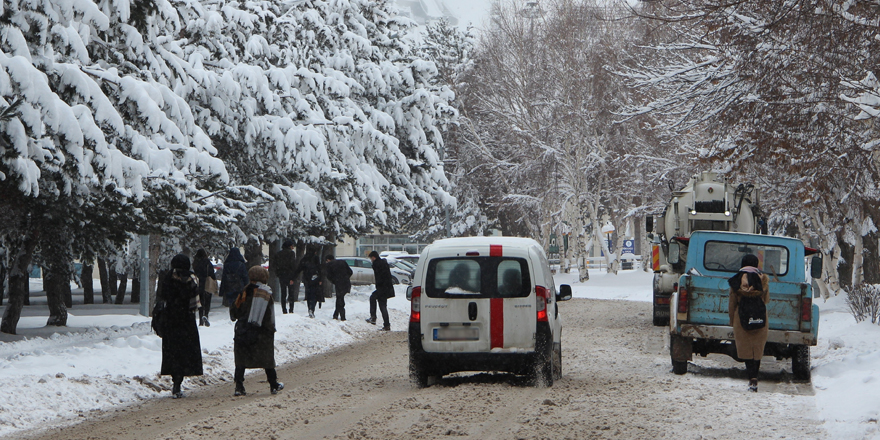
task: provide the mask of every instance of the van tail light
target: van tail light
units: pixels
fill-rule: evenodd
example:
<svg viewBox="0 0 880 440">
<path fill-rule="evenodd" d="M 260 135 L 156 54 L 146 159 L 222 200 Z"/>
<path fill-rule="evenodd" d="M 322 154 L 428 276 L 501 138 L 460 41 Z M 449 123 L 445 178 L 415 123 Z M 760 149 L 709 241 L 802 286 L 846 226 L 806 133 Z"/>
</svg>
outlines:
<svg viewBox="0 0 880 440">
<path fill-rule="evenodd" d="M 547 308 L 547 304 L 549 297 L 549 290 L 544 287 L 540 286 L 535 286 L 536 296 L 537 322 L 548 322 Z"/>
<path fill-rule="evenodd" d="M 803 322 L 810 322 L 812 318 L 811 307 L 812 309 L 812 299 L 808 297 L 802 297 L 801 320 Z"/>
<path fill-rule="evenodd" d="M 420 285 L 415 287 L 413 287 L 411 295 L 411 312 L 410 323 L 420 323 L 420 311 L 421 289 Z"/>
<path fill-rule="evenodd" d="M 682 285 L 679 290 L 678 307 L 678 313 L 688 313 L 688 291 L 686 286 Z"/>
</svg>

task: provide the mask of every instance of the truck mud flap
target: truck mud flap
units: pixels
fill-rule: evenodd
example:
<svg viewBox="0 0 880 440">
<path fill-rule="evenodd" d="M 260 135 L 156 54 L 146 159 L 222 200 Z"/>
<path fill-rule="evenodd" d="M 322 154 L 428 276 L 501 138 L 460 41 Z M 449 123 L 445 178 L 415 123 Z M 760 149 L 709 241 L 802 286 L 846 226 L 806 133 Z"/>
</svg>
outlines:
<svg viewBox="0 0 880 440">
<path fill-rule="evenodd" d="M 670 335 L 670 353 L 672 361 L 688 361 L 692 360 L 693 351 L 692 346 L 692 339 L 675 335 Z"/>
</svg>

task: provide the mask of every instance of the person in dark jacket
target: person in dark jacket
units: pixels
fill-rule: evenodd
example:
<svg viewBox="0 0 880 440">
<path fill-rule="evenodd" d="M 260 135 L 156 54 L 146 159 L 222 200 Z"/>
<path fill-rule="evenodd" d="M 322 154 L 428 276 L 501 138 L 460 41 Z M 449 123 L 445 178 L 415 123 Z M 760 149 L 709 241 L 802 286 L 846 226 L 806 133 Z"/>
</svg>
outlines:
<svg viewBox="0 0 880 440">
<path fill-rule="evenodd" d="M 206 291 L 206 283 L 208 278 L 216 280 L 215 275 L 214 267 L 204 249 L 198 249 L 193 262 L 193 273 L 198 277 L 199 281 L 198 288 L 201 306 L 199 309 L 199 326 L 211 326 L 208 317 L 210 311 L 213 294 Z"/>
<path fill-rule="evenodd" d="M 389 317 L 387 309 L 387 299 L 395 296 L 393 285 L 393 281 L 389 265 L 385 259 L 382 259 L 376 251 L 372 251 L 369 255 L 374 273 L 376 290 L 370 295 L 370 318 L 366 321 L 374 325 L 376 324 L 376 311 L 377 303 L 383 318 L 383 326 L 381 330 L 390 331 L 390 326 Z"/>
<path fill-rule="evenodd" d="M 323 301 L 323 293 L 321 292 L 322 278 L 322 270 L 315 251 L 308 251 L 300 263 L 295 274 L 303 273 L 302 281 L 305 288 L 305 293 L 308 309 L 308 314 L 310 318 L 314 318 L 315 307 L 318 301 Z"/>
<path fill-rule="evenodd" d="M 234 396 L 242 396 L 246 394 L 243 384 L 245 368 L 264 368 L 272 395 L 283 389 L 284 384 L 277 381 L 276 365 L 274 357 L 274 335 L 275 331 L 274 304 L 271 290 L 266 284 L 268 280 L 268 271 L 260 266 L 252 266 L 248 272 L 249 283 L 230 307 L 230 318 L 236 322 L 234 329 L 235 388 Z"/>
<path fill-rule="evenodd" d="M 231 248 L 227 257 L 224 262 L 222 278 L 221 284 L 219 288 L 219 293 L 223 300 L 225 306 L 230 306 L 248 283 L 247 268 L 244 258 L 237 247 Z"/>
<path fill-rule="evenodd" d="M 297 265 L 295 252 L 293 251 L 294 243 L 288 240 L 282 244 L 282 250 L 277 253 L 274 260 L 275 265 L 274 270 L 279 280 L 280 288 L 280 297 L 282 309 L 282 313 L 287 314 L 289 309 L 292 314 L 295 301 L 297 296 L 294 289 Z"/>
<path fill-rule="evenodd" d="M 178 254 L 171 260 L 171 268 L 163 280 L 161 294 L 157 296 L 157 301 L 164 301 L 166 305 L 164 319 L 162 326 L 162 362 L 160 375 L 171 375 L 173 384 L 172 393 L 173 398 L 183 397 L 181 386 L 184 376 L 198 376 L 203 374 L 203 369 L 199 333 L 196 323 L 196 311 L 199 303 L 198 280 L 190 270 L 190 260 L 186 255 Z"/>
<path fill-rule="evenodd" d="M 345 303 L 344 299 L 345 295 L 349 293 L 351 289 L 350 277 L 352 276 L 353 272 L 351 268 L 345 261 L 335 259 L 334 255 L 327 255 L 325 264 L 326 270 L 326 275 L 329 281 L 333 283 L 336 293 L 336 307 L 333 314 L 333 319 L 338 319 L 342 321 L 346 321 L 345 314 Z"/>
</svg>

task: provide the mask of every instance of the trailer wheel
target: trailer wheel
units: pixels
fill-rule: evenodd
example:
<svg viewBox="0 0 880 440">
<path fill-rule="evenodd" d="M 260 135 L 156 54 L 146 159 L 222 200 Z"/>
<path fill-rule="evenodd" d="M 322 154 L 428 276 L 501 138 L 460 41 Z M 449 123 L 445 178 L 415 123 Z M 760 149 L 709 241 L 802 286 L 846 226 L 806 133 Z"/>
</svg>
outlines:
<svg viewBox="0 0 880 440">
<path fill-rule="evenodd" d="M 810 347 L 805 345 L 799 345 L 795 347 L 791 360 L 792 360 L 792 371 L 795 380 L 809 382 L 811 379 L 811 368 Z"/>
</svg>

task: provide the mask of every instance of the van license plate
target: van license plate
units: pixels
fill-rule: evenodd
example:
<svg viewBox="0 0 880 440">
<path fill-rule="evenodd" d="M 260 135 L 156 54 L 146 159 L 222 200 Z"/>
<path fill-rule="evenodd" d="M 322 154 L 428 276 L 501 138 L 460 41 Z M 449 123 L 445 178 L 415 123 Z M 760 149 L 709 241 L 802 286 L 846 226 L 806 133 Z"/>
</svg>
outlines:
<svg viewBox="0 0 880 440">
<path fill-rule="evenodd" d="M 441 327 L 433 329 L 433 339 L 436 341 L 475 341 L 479 340 L 479 328 L 471 327 L 459 327 L 457 328 Z"/>
</svg>

